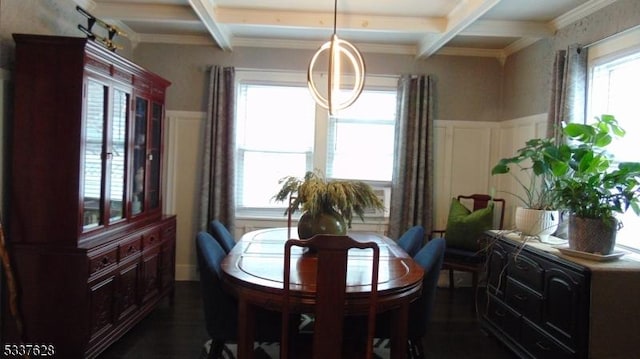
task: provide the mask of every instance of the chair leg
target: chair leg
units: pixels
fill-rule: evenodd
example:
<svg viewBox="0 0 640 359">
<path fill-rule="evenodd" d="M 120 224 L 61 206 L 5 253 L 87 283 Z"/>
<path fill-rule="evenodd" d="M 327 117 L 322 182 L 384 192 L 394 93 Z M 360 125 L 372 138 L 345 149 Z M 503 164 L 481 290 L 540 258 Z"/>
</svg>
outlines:
<svg viewBox="0 0 640 359">
<path fill-rule="evenodd" d="M 454 275 L 454 271 L 453 269 L 449 269 L 449 289 L 452 290 L 454 289 L 455 285 Z"/>
<path fill-rule="evenodd" d="M 473 271 L 475 272 L 472 272 L 472 291 L 473 289 L 472 298 L 472 313 L 476 314 L 476 303 L 477 299 L 478 283 L 478 272 Z"/>
</svg>

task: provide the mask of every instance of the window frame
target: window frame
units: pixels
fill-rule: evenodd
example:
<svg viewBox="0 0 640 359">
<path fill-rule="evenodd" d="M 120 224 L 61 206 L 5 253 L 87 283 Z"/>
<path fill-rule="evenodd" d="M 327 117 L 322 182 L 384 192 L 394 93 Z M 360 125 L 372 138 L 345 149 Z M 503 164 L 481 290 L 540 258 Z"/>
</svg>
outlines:
<svg viewBox="0 0 640 359">
<path fill-rule="evenodd" d="M 586 120 L 589 121 L 595 117 L 601 115 L 594 107 L 593 93 L 594 91 L 594 76 L 597 67 L 605 66 L 609 64 L 617 62 L 626 57 L 632 56 L 636 55 L 636 62 L 640 55 L 640 29 L 634 29 L 622 33 L 604 41 L 592 45 L 589 49 L 587 68 L 588 73 L 587 88 L 587 115 Z M 620 247 L 633 252 L 640 253 L 640 243 L 629 243 L 634 240 L 626 238 L 632 236 L 632 234 L 627 234 L 623 229 L 618 231 L 616 245 Z M 634 220 L 636 226 L 640 226 L 640 216 L 636 216 Z M 629 209 L 625 215 L 635 216 L 632 209 Z M 620 125 L 625 128 L 624 124 Z"/>
<path fill-rule="evenodd" d="M 236 87 L 236 117 L 241 92 L 244 85 L 278 86 L 291 86 L 307 88 L 306 73 L 291 71 L 276 71 L 245 69 L 237 69 L 235 81 Z M 327 110 L 315 103 L 314 143 L 311 155 L 312 166 L 326 171 L 328 164 L 329 155 L 328 151 L 330 124 L 331 120 Z M 286 203 L 273 208 L 240 206 L 238 199 L 238 175 L 242 169 L 238 157 L 234 156 L 236 160 L 234 177 L 236 202 L 234 210 L 237 219 L 282 219 L 286 207 Z M 398 76 L 380 75 L 367 75 L 364 91 L 397 91 Z M 364 180 L 375 189 L 380 191 L 387 203 L 390 197 L 391 181 L 382 181 Z M 383 212 L 367 212 L 365 218 L 388 218 L 388 209 Z M 234 151 L 236 155 L 241 151 L 237 143 Z M 294 218 L 298 217 L 301 213 L 295 213 Z"/>
</svg>

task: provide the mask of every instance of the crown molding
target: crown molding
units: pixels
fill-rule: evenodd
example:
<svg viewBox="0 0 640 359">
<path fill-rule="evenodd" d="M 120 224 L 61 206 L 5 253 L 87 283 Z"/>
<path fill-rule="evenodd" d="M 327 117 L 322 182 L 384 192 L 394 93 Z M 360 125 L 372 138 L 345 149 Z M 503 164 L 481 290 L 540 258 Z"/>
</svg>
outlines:
<svg viewBox="0 0 640 359">
<path fill-rule="evenodd" d="M 590 15 L 603 8 L 616 2 L 618 0 L 591 0 L 580 6 L 558 17 L 550 22 L 550 24 L 554 29 L 558 30 Z"/>
</svg>

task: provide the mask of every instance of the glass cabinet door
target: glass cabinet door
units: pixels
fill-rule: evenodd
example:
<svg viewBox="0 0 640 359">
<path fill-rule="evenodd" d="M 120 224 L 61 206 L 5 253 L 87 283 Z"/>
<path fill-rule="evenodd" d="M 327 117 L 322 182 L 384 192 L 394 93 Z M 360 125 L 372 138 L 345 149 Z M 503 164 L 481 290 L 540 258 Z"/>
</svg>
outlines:
<svg viewBox="0 0 640 359">
<path fill-rule="evenodd" d="M 132 163 L 133 179 L 132 203 L 131 207 L 132 215 L 141 214 L 145 209 L 145 192 L 146 170 L 147 148 L 147 137 L 148 100 L 136 96 L 135 107 L 135 119 L 133 131 L 133 136 L 134 146 Z"/>
<path fill-rule="evenodd" d="M 83 224 L 84 231 L 116 222 L 125 218 L 126 179 L 127 127 L 129 115 L 129 93 L 125 90 L 116 88 L 111 90 L 107 84 L 96 79 L 88 78 L 85 102 L 84 149 L 82 154 L 83 168 L 82 174 Z"/>
<path fill-rule="evenodd" d="M 105 105 L 107 100 L 108 91 L 108 87 L 98 81 L 88 80 L 87 85 L 85 109 L 86 113 L 84 133 L 84 145 L 83 162 L 84 166 L 82 187 L 83 211 L 83 228 L 88 229 L 102 224 L 103 220 L 103 213 L 102 209 L 103 199 L 103 173 L 104 169 L 102 157 L 104 142 Z"/>
<path fill-rule="evenodd" d="M 129 94 L 125 91 L 115 88 L 113 93 L 112 108 L 111 129 L 110 133 L 111 139 L 110 144 L 111 148 L 107 155 L 109 174 L 109 195 L 110 223 L 125 218 L 125 206 L 126 166 L 125 162 L 126 156 L 126 134 L 129 104 Z"/>
<path fill-rule="evenodd" d="M 150 131 L 151 139 L 150 155 L 149 157 L 150 163 L 148 188 L 149 204 L 149 208 L 155 209 L 159 207 L 160 197 L 160 179 L 161 175 L 160 162 L 160 153 L 162 140 L 161 127 L 163 108 L 161 104 L 153 102 L 152 107 L 151 127 Z"/>
</svg>

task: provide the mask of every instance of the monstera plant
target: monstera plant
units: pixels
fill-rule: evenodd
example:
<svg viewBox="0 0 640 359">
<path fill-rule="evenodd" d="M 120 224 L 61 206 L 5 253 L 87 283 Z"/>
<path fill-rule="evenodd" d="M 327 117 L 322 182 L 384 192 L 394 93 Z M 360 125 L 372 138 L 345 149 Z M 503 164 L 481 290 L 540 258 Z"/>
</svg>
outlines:
<svg viewBox="0 0 640 359">
<path fill-rule="evenodd" d="M 591 124 L 569 123 L 563 128 L 563 132 L 568 141 L 558 147 L 553 160 L 567 163 L 566 167 L 558 171 L 554 186 L 559 205 L 570 212 L 569 223 L 569 246 L 576 250 L 606 255 L 613 251 L 617 231 L 621 225 L 614 215 L 624 213 L 630 208 L 640 216 L 640 162 L 618 162 L 606 149 L 616 137 L 623 137 L 625 133 L 613 115 L 603 115 Z"/>
</svg>

